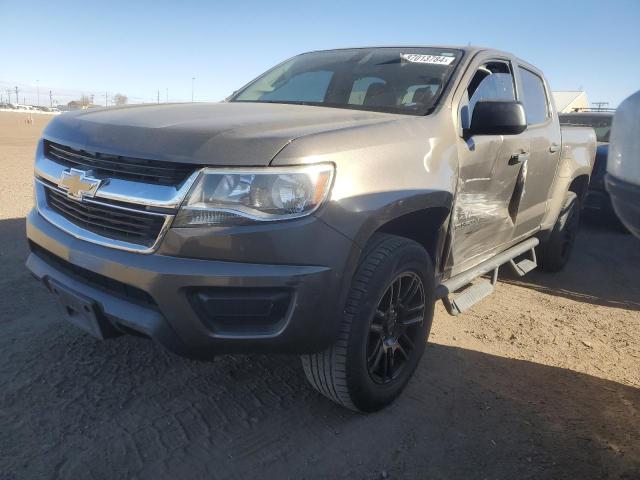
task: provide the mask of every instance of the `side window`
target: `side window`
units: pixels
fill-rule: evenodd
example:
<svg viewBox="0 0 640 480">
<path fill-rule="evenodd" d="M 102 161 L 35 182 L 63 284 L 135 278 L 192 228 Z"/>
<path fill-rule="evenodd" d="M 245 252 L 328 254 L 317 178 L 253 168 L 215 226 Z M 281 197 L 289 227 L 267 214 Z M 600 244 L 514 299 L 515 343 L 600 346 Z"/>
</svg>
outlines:
<svg viewBox="0 0 640 480">
<path fill-rule="evenodd" d="M 275 101 L 295 98 L 301 101 L 316 102 L 322 102 L 325 96 L 333 74 L 331 71 L 321 70 L 316 71 L 307 72 L 292 76 L 271 91 L 263 93 L 259 99 L 262 100 L 271 100 Z"/>
<path fill-rule="evenodd" d="M 479 101 L 486 101 L 515 100 L 515 91 L 513 74 L 508 63 L 500 61 L 493 61 L 480 66 L 468 86 L 465 99 L 461 111 L 462 128 L 469 128 L 475 104 Z"/>
<path fill-rule="evenodd" d="M 545 122 L 548 117 L 548 103 L 543 81 L 538 75 L 524 68 L 520 68 L 523 90 L 522 95 L 522 99 L 526 114 L 528 125 L 533 125 Z"/>
</svg>

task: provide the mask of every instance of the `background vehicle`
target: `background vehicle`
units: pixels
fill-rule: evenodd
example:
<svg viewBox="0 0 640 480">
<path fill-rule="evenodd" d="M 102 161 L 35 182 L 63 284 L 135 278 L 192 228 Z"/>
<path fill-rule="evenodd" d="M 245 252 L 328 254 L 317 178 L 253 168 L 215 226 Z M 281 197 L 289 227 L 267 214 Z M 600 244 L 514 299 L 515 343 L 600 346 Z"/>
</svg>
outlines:
<svg viewBox="0 0 640 480">
<path fill-rule="evenodd" d="M 597 145 L 596 156 L 587 194 L 583 206 L 587 210 L 600 221 L 612 222 L 621 226 L 617 216 L 614 211 L 609 194 L 605 187 L 605 176 L 607 168 L 607 159 L 609 148 L 609 141 L 614 111 L 583 111 L 571 113 L 559 114 L 560 125 L 591 127 L 596 131 Z"/>
<path fill-rule="evenodd" d="M 575 239 L 580 203 L 587 191 L 596 145 L 593 128 L 561 127 L 541 71 L 508 53 L 476 48 L 428 47 L 339 49 L 300 55 L 273 68 L 220 104 L 175 104 L 83 111 L 59 116 L 48 125 L 36 156 L 36 207 L 28 216 L 27 231 L 32 251 L 27 266 L 57 297 L 67 318 L 100 338 L 133 331 L 153 338 L 178 353 L 202 358 L 230 350 L 300 353 L 308 380 L 318 391 L 346 407 L 367 412 L 384 407 L 402 391 L 421 358 L 432 322 L 434 302 L 440 297 L 451 314 L 459 314 L 492 292 L 500 266 L 507 263 L 521 276 L 539 265 L 554 272 L 567 263 Z M 491 281 L 479 277 L 492 272 Z"/>
<path fill-rule="evenodd" d="M 625 226 L 636 236 L 640 238 L 640 90 L 622 102 L 614 118 L 611 139 L 611 152 L 610 161 L 608 165 L 606 181 L 608 190 L 611 195 L 614 208 Z"/>
</svg>

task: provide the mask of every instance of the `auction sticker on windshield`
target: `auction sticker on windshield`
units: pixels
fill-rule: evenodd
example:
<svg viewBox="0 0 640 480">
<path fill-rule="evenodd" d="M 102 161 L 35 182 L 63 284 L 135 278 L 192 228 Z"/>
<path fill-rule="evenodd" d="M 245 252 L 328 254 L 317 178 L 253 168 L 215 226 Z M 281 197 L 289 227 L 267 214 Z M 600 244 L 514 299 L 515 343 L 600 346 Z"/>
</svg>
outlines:
<svg viewBox="0 0 640 480">
<path fill-rule="evenodd" d="M 456 59 L 452 56 L 428 55 L 422 54 L 402 53 L 400 55 L 402 59 L 414 63 L 436 64 L 439 65 L 449 65 Z"/>
</svg>

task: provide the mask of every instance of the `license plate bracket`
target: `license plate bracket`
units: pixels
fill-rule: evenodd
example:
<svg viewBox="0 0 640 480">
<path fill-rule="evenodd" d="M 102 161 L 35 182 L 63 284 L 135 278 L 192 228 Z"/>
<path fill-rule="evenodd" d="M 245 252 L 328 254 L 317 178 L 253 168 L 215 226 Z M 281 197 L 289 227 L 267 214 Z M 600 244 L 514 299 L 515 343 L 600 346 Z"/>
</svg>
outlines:
<svg viewBox="0 0 640 480">
<path fill-rule="evenodd" d="M 66 320 L 97 338 L 102 340 L 108 337 L 108 328 L 102 316 L 97 302 L 65 286 L 54 280 L 49 280 L 48 284 L 51 291 L 56 297 L 61 311 Z"/>
</svg>

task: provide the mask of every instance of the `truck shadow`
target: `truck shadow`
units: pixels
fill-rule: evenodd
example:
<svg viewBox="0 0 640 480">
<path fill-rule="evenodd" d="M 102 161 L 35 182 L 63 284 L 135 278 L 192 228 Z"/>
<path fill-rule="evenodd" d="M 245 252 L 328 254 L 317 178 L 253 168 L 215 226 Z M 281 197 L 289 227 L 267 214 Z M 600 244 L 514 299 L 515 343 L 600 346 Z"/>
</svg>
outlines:
<svg viewBox="0 0 640 480">
<path fill-rule="evenodd" d="M 334 405 L 307 386 L 297 358 L 278 356 L 222 356 L 212 363 L 194 362 L 170 355 L 144 339 L 126 338 L 99 343 L 61 323 L 43 333 L 52 338 L 27 344 L 10 359 L 12 374 L 3 367 L 1 395 L 5 421 L 0 446 L 5 455 L 3 470 L 34 478 L 56 470 L 61 478 L 379 478 L 383 470 L 393 478 L 636 478 L 640 471 L 640 390 L 573 371 L 431 343 L 414 378 L 400 400 L 384 411 L 369 415 L 356 414 Z"/>
<path fill-rule="evenodd" d="M 536 270 L 521 278 L 512 274 L 509 268 L 503 267 L 500 272 L 500 281 L 529 288 L 548 294 L 597 305 L 637 311 L 640 309 L 640 241 L 631 235 L 613 230 L 609 227 L 590 223 L 582 223 L 571 259 L 563 271 L 551 274 Z"/>
<path fill-rule="evenodd" d="M 209 363 L 190 361 L 168 353 L 147 340 L 129 337 L 99 343 L 60 320 L 48 294 L 29 275 L 23 265 L 27 250 L 24 238 L 24 219 L 0 220 L 0 251 L 2 263 L 0 314 L 0 402 L 3 424 L 0 434 L 0 469 L 7 478 L 248 478 L 379 478 L 384 470 L 392 478 L 640 478 L 640 389 L 573 371 L 439 344 L 429 344 L 423 361 L 402 397 L 391 407 L 376 414 L 360 415 L 336 406 L 308 387 L 298 360 L 294 357 L 228 355 Z M 533 273 L 518 284 L 581 301 L 638 310 L 632 276 L 637 286 L 638 242 L 630 237 L 585 229 L 580 234 L 577 251 L 566 271 L 555 276 Z"/>
</svg>

